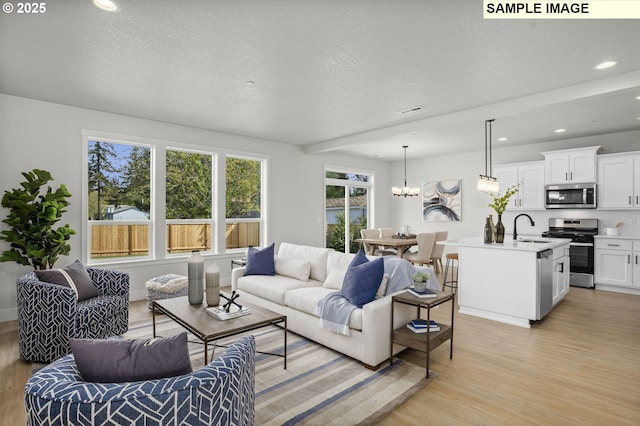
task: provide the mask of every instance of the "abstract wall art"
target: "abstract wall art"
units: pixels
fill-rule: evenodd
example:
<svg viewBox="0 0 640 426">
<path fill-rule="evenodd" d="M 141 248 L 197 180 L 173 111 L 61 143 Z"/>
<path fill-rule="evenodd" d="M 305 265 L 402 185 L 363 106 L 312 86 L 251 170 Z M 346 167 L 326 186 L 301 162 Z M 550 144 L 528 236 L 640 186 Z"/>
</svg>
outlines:
<svg viewBox="0 0 640 426">
<path fill-rule="evenodd" d="M 422 183 L 422 215 L 423 221 L 461 221 L 461 187 L 462 179 L 456 180 L 446 180 L 434 182 Z"/>
</svg>

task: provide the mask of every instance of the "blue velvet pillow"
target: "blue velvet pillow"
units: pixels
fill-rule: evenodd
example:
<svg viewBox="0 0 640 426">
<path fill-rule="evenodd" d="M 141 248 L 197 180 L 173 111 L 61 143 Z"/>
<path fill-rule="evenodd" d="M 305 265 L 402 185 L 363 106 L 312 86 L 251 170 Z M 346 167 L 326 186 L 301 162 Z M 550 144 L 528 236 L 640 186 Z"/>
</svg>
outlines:
<svg viewBox="0 0 640 426">
<path fill-rule="evenodd" d="M 382 256 L 370 262 L 363 253 L 359 252 L 349 265 L 344 278 L 342 289 L 342 294 L 352 304 L 360 308 L 365 304 L 373 301 L 382 280 L 384 272 L 384 264 Z"/>
<path fill-rule="evenodd" d="M 245 271 L 245 275 L 275 275 L 274 252 L 274 242 L 271 245 L 260 250 L 250 246 L 247 252 L 247 262 Z"/>
</svg>

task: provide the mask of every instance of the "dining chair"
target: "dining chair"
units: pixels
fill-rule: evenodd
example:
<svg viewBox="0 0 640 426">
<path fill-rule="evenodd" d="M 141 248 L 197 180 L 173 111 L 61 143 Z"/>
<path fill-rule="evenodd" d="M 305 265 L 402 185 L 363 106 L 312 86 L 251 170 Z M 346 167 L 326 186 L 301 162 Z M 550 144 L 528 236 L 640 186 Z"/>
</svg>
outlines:
<svg viewBox="0 0 640 426">
<path fill-rule="evenodd" d="M 431 258 L 429 263 L 433 265 L 434 269 L 437 273 L 441 272 L 443 268 L 442 262 L 442 258 L 444 250 L 444 244 L 437 244 L 437 242 L 446 240 L 448 236 L 448 231 L 436 231 L 436 237 L 432 254 L 431 253 Z"/>
<path fill-rule="evenodd" d="M 436 232 L 432 233 L 419 233 L 417 236 L 418 248 L 418 252 L 413 252 L 405 253 L 404 258 L 405 259 L 414 264 L 418 264 L 420 266 L 427 264 L 431 261 L 431 257 L 433 252 L 436 239 Z"/>
<path fill-rule="evenodd" d="M 380 237 L 385 238 L 392 238 L 394 233 L 394 232 L 393 228 L 381 228 L 379 229 L 380 235 Z M 396 255 L 397 253 L 397 249 L 393 247 L 389 246 L 382 246 L 382 249 L 378 251 L 380 252 L 384 255 Z"/>
<path fill-rule="evenodd" d="M 360 232 L 361 236 L 363 239 L 374 238 L 379 238 L 380 234 L 379 230 L 377 229 L 361 229 Z M 363 246 L 364 250 L 367 255 L 374 255 L 375 247 L 374 245 L 372 250 L 372 246 L 367 243 L 363 242 Z"/>
</svg>

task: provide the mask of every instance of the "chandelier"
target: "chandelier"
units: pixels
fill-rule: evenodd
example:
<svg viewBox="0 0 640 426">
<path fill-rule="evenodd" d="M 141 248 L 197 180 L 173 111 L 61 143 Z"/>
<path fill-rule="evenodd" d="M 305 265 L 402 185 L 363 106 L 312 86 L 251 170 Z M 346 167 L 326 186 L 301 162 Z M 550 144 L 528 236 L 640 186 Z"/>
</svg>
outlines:
<svg viewBox="0 0 640 426">
<path fill-rule="evenodd" d="M 492 165 L 491 133 L 492 125 L 494 119 L 485 120 L 485 175 L 479 175 L 477 186 L 478 191 L 494 193 L 499 192 L 499 184 L 498 179 L 492 176 Z"/>
<path fill-rule="evenodd" d="M 392 187 L 392 192 L 394 196 L 401 196 L 405 197 L 410 196 L 415 196 L 419 195 L 419 187 L 414 187 L 412 188 L 407 186 L 406 171 L 406 150 L 409 146 L 405 145 L 402 147 L 404 150 L 404 187 Z"/>
</svg>

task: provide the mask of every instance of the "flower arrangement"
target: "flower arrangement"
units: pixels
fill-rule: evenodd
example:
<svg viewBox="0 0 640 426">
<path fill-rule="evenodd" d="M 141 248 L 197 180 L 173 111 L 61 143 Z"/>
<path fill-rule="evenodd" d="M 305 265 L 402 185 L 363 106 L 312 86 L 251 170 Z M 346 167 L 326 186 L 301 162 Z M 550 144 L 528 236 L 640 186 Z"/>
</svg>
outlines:
<svg viewBox="0 0 640 426">
<path fill-rule="evenodd" d="M 511 197 L 518 192 L 522 182 L 517 184 L 510 187 L 506 190 L 504 194 L 497 193 L 495 194 L 488 194 L 493 197 L 493 200 L 488 206 L 492 208 L 499 216 L 503 214 L 508 204 Z"/>
</svg>

